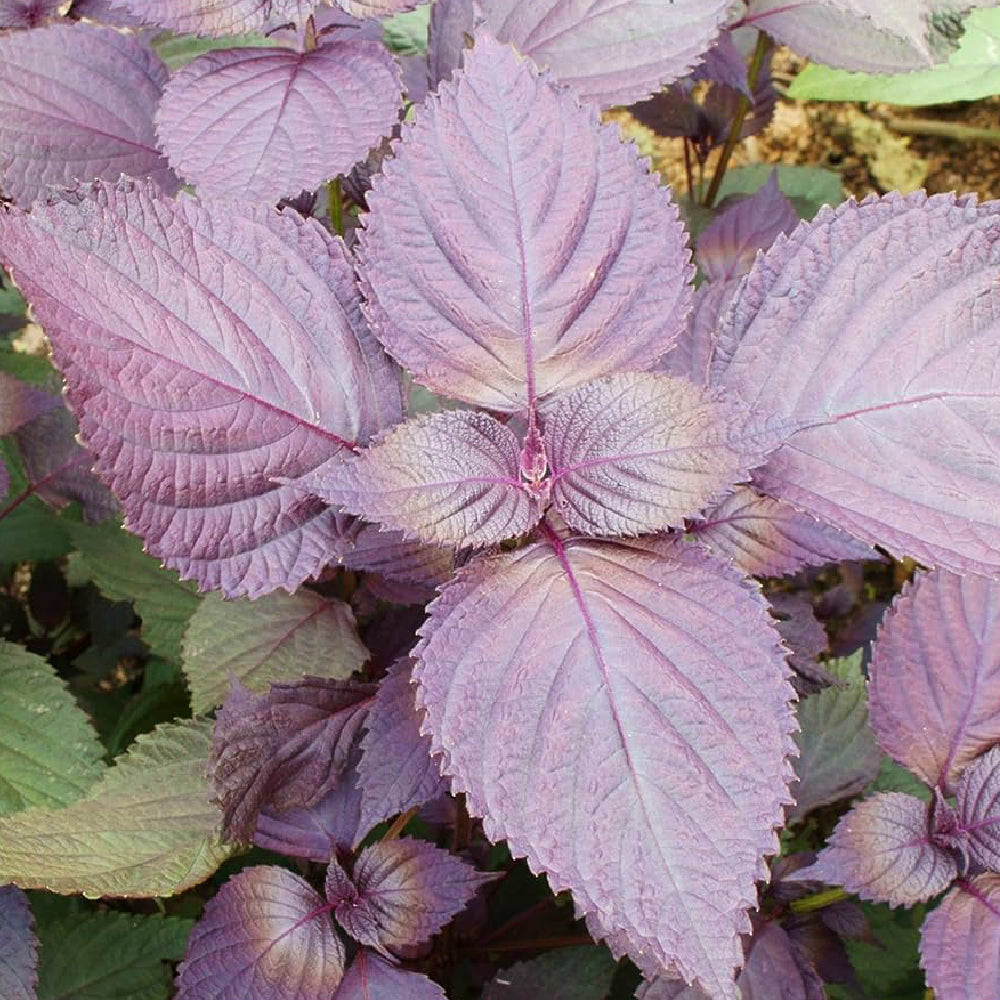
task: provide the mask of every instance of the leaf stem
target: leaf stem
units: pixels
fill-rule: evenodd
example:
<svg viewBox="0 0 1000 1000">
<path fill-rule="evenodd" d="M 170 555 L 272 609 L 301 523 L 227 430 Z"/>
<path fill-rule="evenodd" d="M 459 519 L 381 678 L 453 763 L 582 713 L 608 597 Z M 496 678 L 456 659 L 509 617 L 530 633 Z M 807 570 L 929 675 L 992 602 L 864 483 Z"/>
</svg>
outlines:
<svg viewBox="0 0 1000 1000">
<path fill-rule="evenodd" d="M 842 888 L 832 888 L 793 901 L 789 904 L 792 912 L 801 914 L 819 910 L 848 898 L 848 893 Z"/>
<path fill-rule="evenodd" d="M 922 135 L 945 138 L 963 142 L 1000 142 L 1000 130 L 996 129 L 970 126 L 951 122 L 928 119 L 909 119 L 890 117 L 884 120 L 886 127 L 894 131 L 906 134 Z"/>
<path fill-rule="evenodd" d="M 327 188 L 328 194 L 328 216 L 331 227 L 337 234 L 343 238 L 345 233 L 343 199 L 340 177 L 329 180 Z"/>
<path fill-rule="evenodd" d="M 403 813 L 399 814 L 390 826 L 382 838 L 383 842 L 397 839 L 411 819 L 415 817 L 419 811 L 419 807 L 414 807 Z"/>
<path fill-rule="evenodd" d="M 716 166 L 712 180 L 704 202 L 705 207 L 712 208 L 717 198 L 731 158 L 740 139 L 743 125 L 753 103 L 753 97 L 741 94 L 738 108 L 730 127 L 726 142 Z M 758 35 L 757 42 L 748 72 L 748 88 L 752 94 L 758 81 L 763 64 L 771 45 L 770 37 L 762 31 Z"/>
</svg>

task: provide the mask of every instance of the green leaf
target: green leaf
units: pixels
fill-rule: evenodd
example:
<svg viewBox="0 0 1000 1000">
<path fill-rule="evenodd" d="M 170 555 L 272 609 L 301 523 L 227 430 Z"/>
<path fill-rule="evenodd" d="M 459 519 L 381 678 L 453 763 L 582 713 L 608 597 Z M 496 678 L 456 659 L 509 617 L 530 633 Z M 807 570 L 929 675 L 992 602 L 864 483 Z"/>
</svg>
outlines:
<svg viewBox="0 0 1000 1000">
<path fill-rule="evenodd" d="M 883 792 L 900 792 L 908 794 L 929 802 L 932 796 L 927 785 L 909 770 L 895 762 L 888 755 L 883 755 L 879 772 L 875 779 L 866 789 L 866 793 Z"/>
<path fill-rule="evenodd" d="M 369 654 L 359 639 L 352 610 L 342 601 L 329 600 L 305 589 L 293 594 L 276 592 L 256 600 L 225 600 L 217 594 L 207 595 L 193 616 L 183 642 L 183 667 L 190 685 L 194 712 L 206 711 L 223 702 L 230 688 L 229 673 L 235 674 L 251 691 L 262 692 L 274 681 L 297 680 L 305 674 L 344 680 L 364 663 Z"/>
<path fill-rule="evenodd" d="M 45 888 L 58 893 L 80 893 L 86 896 L 156 897 L 177 894 L 209 877 L 236 848 L 220 839 L 221 812 L 210 800 L 206 774 L 213 724 L 206 720 L 163 725 L 138 739 L 86 796 L 63 810 L 32 809 L 0 819 L 0 883 L 13 882 L 27 888 Z"/>
<path fill-rule="evenodd" d="M 617 963 L 604 946 L 583 946 L 557 949 L 532 960 L 516 964 L 499 972 L 483 991 L 483 1000 L 532 1000 L 543 997 L 547 1000 L 604 1000 L 610 990 Z"/>
<path fill-rule="evenodd" d="M 795 736 L 800 755 L 792 764 L 801 783 L 793 786 L 792 793 L 797 803 L 788 816 L 790 821 L 797 821 L 813 809 L 859 794 L 877 775 L 882 756 L 869 723 L 866 685 L 861 666 L 864 652 L 860 650 L 853 656 L 824 663 L 824 667 L 844 684 L 840 687 L 830 687 L 806 697 L 799 702 L 797 712 L 800 730 Z"/>
<path fill-rule="evenodd" d="M 854 940 L 845 940 L 845 945 L 866 997 L 872 1000 L 906 1000 L 910 997 L 923 998 L 924 977 L 919 967 L 919 934 L 926 910 L 925 906 L 894 910 L 885 905 L 863 903 L 863 907 L 877 944 Z"/>
<path fill-rule="evenodd" d="M 817 64 L 810 65 L 795 78 L 788 91 L 790 97 L 800 100 L 868 101 L 913 106 L 976 100 L 1000 93 L 1000 9 L 974 11 L 968 20 L 966 32 L 958 48 L 947 63 L 922 71 L 892 75 L 852 73 Z"/>
<path fill-rule="evenodd" d="M 0 519 L 0 564 L 9 564 L 32 561 L 50 561 L 67 555 L 72 547 L 66 528 L 68 522 L 36 497 L 30 497 Z"/>
<path fill-rule="evenodd" d="M 18 646 L 0 641 L 0 815 L 38 806 L 50 808 L 69 805 L 88 792 L 104 773 L 103 750 L 89 721 L 52 667 L 43 659 Z"/>
<path fill-rule="evenodd" d="M 161 32 L 152 41 L 152 47 L 173 73 L 203 54 L 216 49 L 268 47 L 272 47 L 276 44 L 262 34 L 252 33 L 232 35 L 216 38 L 200 37 L 188 34 L 173 34 L 169 32 Z"/>
<path fill-rule="evenodd" d="M 141 540 L 120 528 L 112 521 L 94 525 L 70 525 L 70 534 L 93 581 L 105 596 L 112 600 L 133 602 L 137 613 L 142 619 L 142 636 L 153 652 L 176 661 L 180 661 L 182 637 L 189 621 L 199 604 L 200 598 L 194 585 L 180 580 L 178 574 L 161 566 L 157 560 L 143 551 Z"/>
<path fill-rule="evenodd" d="M 33 385 L 58 391 L 59 376 L 47 357 L 15 351 L 5 347 L 0 347 L 0 371 Z"/>
<path fill-rule="evenodd" d="M 844 193 L 840 177 L 837 173 L 823 168 L 794 165 L 777 165 L 779 189 L 790 199 L 801 218 L 811 219 L 825 203 L 835 207 L 844 200 Z M 734 194 L 752 194 L 758 191 L 770 178 L 775 168 L 774 164 L 762 163 L 728 170 L 720 187 L 719 200 Z"/>
<path fill-rule="evenodd" d="M 190 716 L 190 703 L 187 689 L 179 677 L 168 684 L 152 682 L 148 674 L 140 692 L 127 703 L 117 719 L 107 738 L 108 753 L 117 755 L 137 737 L 172 719 Z"/>
<path fill-rule="evenodd" d="M 167 1000 L 171 993 L 172 970 L 167 963 L 183 959 L 193 921 L 174 917 L 144 916 L 107 911 L 90 913 L 39 926 L 40 949 L 38 1000 Z"/>
<path fill-rule="evenodd" d="M 413 10 L 394 15 L 383 22 L 384 42 L 393 53 L 404 56 L 426 54 L 431 7 L 431 3 L 426 3 Z"/>
</svg>

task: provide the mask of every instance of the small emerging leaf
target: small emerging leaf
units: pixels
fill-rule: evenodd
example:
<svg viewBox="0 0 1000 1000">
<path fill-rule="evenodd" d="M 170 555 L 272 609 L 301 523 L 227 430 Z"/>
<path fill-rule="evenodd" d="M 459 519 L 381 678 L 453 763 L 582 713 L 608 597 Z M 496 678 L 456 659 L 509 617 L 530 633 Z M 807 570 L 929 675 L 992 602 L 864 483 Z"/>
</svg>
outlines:
<svg viewBox="0 0 1000 1000">
<path fill-rule="evenodd" d="M 332 996 L 344 976 L 345 948 L 334 930 L 322 898 L 304 879 L 280 867 L 248 867 L 229 880 L 208 903 L 191 936 L 186 956 L 177 973 L 177 1000 L 315 1000 Z"/>
<path fill-rule="evenodd" d="M 747 475 L 784 438 L 778 426 L 752 418 L 740 404 L 717 391 L 694 386 L 685 380 L 658 373 L 628 373 L 592 382 L 556 399 L 545 418 L 545 444 L 552 470 L 553 498 L 557 509 L 571 527 L 588 535 L 639 535 L 678 526 Z"/>
<path fill-rule="evenodd" d="M 362 948 L 358 952 L 341 985 L 332 1000 L 418 1000 L 448 1000 L 446 994 L 438 984 L 420 974 L 399 969 L 389 964 L 372 951 Z"/>
<path fill-rule="evenodd" d="M 519 444 L 513 432 L 488 415 L 474 411 L 457 410 L 425 415 L 402 424 L 376 440 L 365 452 L 344 462 L 332 461 L 299 480 L 296 487 L 310 490 L 328 502 L 429 543 L 475 546 L 489 545 L 527 532 L 539 518 L 539 507 L 521 483 L 519 467 Z"/>
<path fill-rule="evenodd" d="M 815 864 L 800 873 L 800 877 L 840 885 L 864 899 L 896 906 L 911 906 L 929 899 L 946 889 L 957 876 L 957 863 L 951 853 L 937 846 L 932 840 L 928 805 L 903 793 L 888 792 L 875 795 L 857 804 L 841 819 Z"/>
</svg>

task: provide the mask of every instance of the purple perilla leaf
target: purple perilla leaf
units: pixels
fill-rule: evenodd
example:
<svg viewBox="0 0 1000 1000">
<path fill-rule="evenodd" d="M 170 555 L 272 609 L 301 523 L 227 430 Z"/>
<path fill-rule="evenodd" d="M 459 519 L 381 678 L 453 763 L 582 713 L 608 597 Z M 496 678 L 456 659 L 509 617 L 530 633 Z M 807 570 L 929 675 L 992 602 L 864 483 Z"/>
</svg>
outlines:
<svg viewBox="0 0 1000 1000">
<path fill-rule="evenodd" d="M 708 280 L 725 282 L 741 277 L 751 270 L 758 251 L 767 250 L 781 234 L 788 234 L 798 226 L 799 218 L 793 205 L 778 187 L 778 173 L 776 169 L 768 181 L 754 194 L 723 211 L 703 232 L 698 242 L 696 261 Z"/>
<path fill-rule="evenodd" d="M 22 890 L 12 885 L 0 886 L 0 995 L 6 1000 L 36 1000 L 37 970 L 37 952 L 38 944 L 34 931 L 34 921 L 27 898 Z"/>
<path fill-rule="evenodd" d="M 593 535 L 639 535 L 678 526 L 715 499 L 727 492 L 785 438 L 778 424 L 754 419 L 743 407 L 716 390 L 695 386 L 683 379 L 660 373 L 625 373 L 588 383 L 557 399 L 545 414 L 545 445 L 552 471 L 552 495 L 557 510 L 574 530 Z"/>
<path fill-rule="evenodd" d="M 790 822 L 801 819 L 812 809 L 858 795 L 878 775 L 881 761 L 881 754 L 869 723 L 865 681 L 859 652 L 854 657 L 830 662 L 825 666 L 839 684 L 808 696 L 799 702 L 797 714 L 800 730 L 795 738 L 800 752 L 794 765 L 798 781 L 791 790 L 796 802 L 789 815 Z"/>
<path fill-rule="evenodd" d="M 361 791 L 358 786 L 357 765 L 359 754 L 355 751 L 349 763 L 338 779 L 336 786 L 314 805 L 306 808 L 285 810 L 265 809 L 259 815 L 253 841 L 257 846 L 294 857 L 300 857 L 323 863 L 338 855 L 347 855 L 368 831 L 361 821 Z"/>
<path fill-rule="evenodd" d="M 76 442 L 77 424 L 73 417 L 60 403 L 58 407 L 37 417 L 17 431 L 15 436 L 28 480 L 36 494 L 53 507 L 61 508 L 72 502 L 80 503 L 85 520 L 94 523 L 116 516 L 120 508 L 111 492 L 92 475 L 91 470 L 94 463 L 94 457 Z"/>
<path fill-rule="evenodd" d="M 1000 583 L 973 576 L 961 577 L 942 571 L 920 574 L 900 595 L 885 618 L 873 651 L 870 684 L 871 720 L 881 747 L 899 762 L 922 777 L 929 784 L 951 789 L 966 764 L 1000 739 Z"/>
<path fill-rule="evenodd" d="M 728 14 L 729 0 L 673 0 L 669 3 L 645 0 L 601 0 L 582 4 L 574 0 L 478 0 L 487 27 L 495 37 L 514 46 L 570 86 L 583 100 L 607 107 L 638 101 L 657 91 L 664 84 L 683 77 L 706 54 Z"/>
<path fill-rule="evenodd" d="M 996 872 L 1000 870 L 1000 748 L 994 748 L 971 763 L 963 773 L 958 783 L 956 808 L 962 848 L 970 859 Z"/>
<path fill-rule="evenodd" d="M 706 53 L 703 61 L 690 75 L 694 81 L 710 81 L 722 84 L 752 97 L 748 81 L 747 57 L 736 44 L 732 31 L 723 29 L 713 46 Z"/>
<path fill-rule="evenodd" d="M 422 715 L 415 708 L 410 659 L 404 658 L 394 664 L 380 682 L 373 706 L 369 713 L 366 733 L 362 741 L 363 754 L 359 767 L 359 778 L 362 789 L 361 825 L 365 831 L 393 816 L 431 801 L 447 791 L 447 782 L 441 777 L 439 761 L 431 757 L 431 739 L 420 734 Z"/>
<path fill-rule="evenodd" d="M 732 561 L 748 575 L 777 577 L 791 575 L 808 566 L 819 566 L 834 562 L 880 558 L 877 552 L 862 542 L 797 510 L 790 505 L 758 493 L 752 486 L 738 487 L 732 494 L 688 527 L 694 539 L 719 556 Z"/>
<path fill-rule="evenodd" d="M 64 0 L 0 0 L 0 29 L 21 28 L 35 28 L 42 24 L 47 19 L 58 15 Z"/>
<path fill-rule="evenodd" d="M 660 361 L 657 367 L 668 374 L 683 378 L 697 385 L 708 385 L 713 351 L 722 315 L 731 303 L 740 285 L 740 279 L 725 282 L 705 282 L 695 291 L 687 324 L 670 350 Z"/>
<path fill-rule="evenodd" d="M 113 6 L 127 10 L 141 19 L 144 23 L 170 29 L 175 32 L 219 36 L 244 33 L 263 29 L 269 21 L 274 23 L 291 22 L 302 25 L 319 5 L 327 0 L 112 0 Z"/>
<path fill-rule="evenodd" d="M 842 887 L 864 899 L 896 906 L 911 906 L 927 900 L 945 890 L 958 875 L 955 856 L 934 843 L 928 804 L 904 793 L 889 792 L 877 794 L 857 804 L 841 819 L 815 864 L 799 873 L 799 878 L 819 880 Z"/>
<path fill-rule="evenodd" d="M 330 920 L 328 904 L 306 881 L 282 867 L 261 866 L 244 869 L 228 881 L 206 905 L 204 913 L 192 931 L 185 960 L 179 967 L 176 980 L 177 1000 L 315 1000 L 332 996 L 344 977 L 345 949 Z"/>
<path fill-rule="evenodd" d="M 519 444 L 512 431 L 486 414 L 461 409 L 419 416 L 381 435 L 365 452 L 346 461 L 333 460 L 299 481 L 296 488 L 305 489 L 332 504 L 428 543 L 474 546 L 488 545 L 525 533 L 538 521 L 540 506 L 520 481 Z"/>
<path fill-rule="evenodd" d="M 995 6 L 995 0 L 977 3 L 960 0 L 803 0 L 793 3 L 782 0 L 749 0 L 747 19 L 800 54 L 816 61 L 845 69 L 870 73 L 895 73 L 919 70 L 946 60 L 962 32 L 942 31 L 934 17 L 935 13 L 963 14 L 976 7 Z"/>
<path fill-rule="evenodd" d="M 380 574 L 390 580 L 406 584 L 414 584 L 434 588 L 450 577 L 454 571 L 456 555 L 454 549 L 443 546 L 427 544 L 407 538 L 400 531 L 388 531 L 376 525 L 360 524 L 349 532 L 350 548 L 343 555 L 341 563 L 344 567 Z"/>
<path fill-rule="evenodd" d="M 935 1000 L 980 1000 L 998 995 L 1000 991 L 1000 876 L 993 874 L 981 874 L 969 880 L 962 880 L 926 918 L 922 928 L 920 944 L 920 964 L 925 971 L 928 986 L 933 989 Z"/>
<path fill-rule="evenodd" d="M 906 197 L 895 194 L 825 210 L 776 243 L 756 264 L 727 315 L 716 349 L 715 380 L 738 393 L 753 410 L 802 421 L 807 426 L 776 451 L 754 477 L 763 491 L 892 552 L 961 572 L 1000 573 L 1000 427 L 995 418 L 1000 399 L 1000 288 L 994 279 L 1000 260 L 1000 202 L 977 206 L 974 198 L 918 193 Z"/>
<path fill-rule="evenodd" d="M 745 910 L 755 899 L 754 879 L 762 876 L 761 855 L 772 849 L 790 774 L 791 690 L 777 638 L 758 590 L 736 573 L 690 546 L 666 542 L 635 544 L 560 539 L 546 524 L 545 541 L 505 555 L 477 558 L 462 568 L 433 604 L 417 650 L 418 707 L 455 792 L 465 792 L 470 812 L 481 817 L 490 840 L 506 839 L 513 853 L 547 876 L 554 890 L 572 889 L 577 906 L 620 949 L 648 964 L 670 965 L 724 1000 L 735 1000 L 733 972 L 743 959 L 738 936 L 749 927 Z M 693 870 L 679 845 L 699 843 L 699 866 Z"/>
<path fill-rule="evenodd" d="M 339 783 L 350 761 L 353 748 L 374 697 L 375 687 L 357 682 L 306 678 L 297 683 L 273 684 L 267 694 L 252 695 L 236 683 L 217 716 L 213 741 L 211 778 L 218 801 L 223 810 L 225 829 L 232 839 L 251 840 L 259 812 L 266 807 L 283 810 L 314 806 Z"/>
<path fill-rule="evenodd" d="M 401 417 L 399 377 L 371 337 L 361 316 L 359 292 L 343 245 L 317 223 L 290 213 L 230 204 L 205 207 L 186 197 L 175 201 L 156 196 L 149 187 L 125 180 L 115 187 L 98 184 L 26 213 L 0 214 L 0 252 L 44 326 L 67 379 L 68 401 L 80 420 L 81 440 L 97 456 L 96 473 L 124 503 L 127 527 L 143 537 L 151 553 L 205 588 L 219 588 L 229 596 L 258 596 L 280 587 L 292 590 L 336 558 L 341 526 L 336 512 L 300 491 L 274 482 L 277 476 L 295 479 Z"/>
<path fill-rule="evenodd" d="M 0 193 L 24 207 L 45 193 L 47 186 L 66 186 L 99 178 L 114 181 L 123 173 L 151 178 L 170 195 L 180 186 L 157 147 L 153 117 L 168 77 L 167 68 L 143 41 L 107 28 L 79 23 L 66 23 L 0 37 Z"/>
<path fill-rule="evenodd" d="M 633 146 L 621 144 L 616 128 L 600 125 L 595 108 L 585 108 L 514 51 L 480 32 L 463 74 L 446 84 L 418 111 L 374 185 L 359 246 L 368 311 L 376 336 L 418 381 L 437 392 L 505 412 L 518 412 L 555 393 L 622 368 L 649 368 L 684 327 L 690 298 L 687 239 L 668 192 L 646 173 Z"/>
<path fill-rule="evenodd" d="M 0 371 L 0 435 L 10 434 L 42 414 L 61 407 L 58 397 L 21 381 Z"/>
<path fill-rule="evenodd" d="M 437 934 L 454 916 L 465 908 L 481 886 L 498 876 L 477 872 L 469 863 L 425 841 L 404 839 L 378 842 L 364 849 L 355 861 L 351 878 L 335 863 L 331 864 L 327 877 L 327 896 L 339 924 L 352 938 L 390 958 L 409 947 L 421 944 Z"/>
<path fill-rule="evenodd" d="M 383 18 L 414 9 L 426 0 L 335 0 L 338 6 L 347 13 L 356 18 Z"/>
<path fill-rule="evenodd" d="M 447 1000 L 446 994 L 439 985 L 421 974 L 402 970 L 391 965 L 372 951 L 362 948 L 358 952 L 332 1000 L 413 1000 Z"/>
<path fill-rule="evenodd" d="M 317 187 L 326 179 L 349 172 L 396 124 L 402 105 L 402 83 L 393 57 L 380 42 L 329 40 L 313 51 L 302 53 L 280 48 L 238 48 L 207 52 L 176 74 L 166 88 L 156 116 L 157 134 L 172 165 L 204 195 L 233 195 L 270 203 Z"/>
</svg>

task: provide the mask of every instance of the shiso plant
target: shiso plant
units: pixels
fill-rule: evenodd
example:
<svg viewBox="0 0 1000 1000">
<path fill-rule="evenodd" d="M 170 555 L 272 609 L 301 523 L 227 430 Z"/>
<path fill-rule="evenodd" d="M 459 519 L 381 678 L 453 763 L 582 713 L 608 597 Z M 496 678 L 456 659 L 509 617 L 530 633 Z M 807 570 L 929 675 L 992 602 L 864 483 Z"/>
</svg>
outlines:
<svg viewBox="0 0 1000 1000">
<path fill-rule="evenodd" d="M 406 18 L 407 0 L 82 0 L 0 0 L 0 260 L 50 342 L 67 406 L 45 368 L 10 355 L 0 376 L 0 430 L 6 437 L 0 525 L 51 515 L 67 547 L 26 552 L 10 563 L 58 560 L 73 550 L 73 579 L 111 601 L 134 600 L 146 648 L 111 644 L 103 655 L 142 661 L 143 685 L 177 691 L 102 727 L 103 745 L 68 687 L 72 628 L 38 599 L 34 638 L 0 646 L 0 998 L 59 996 L 54 942 L 90 925 L 139 949 L 121 996 L 166 996 L 162 960 L 175 961 L 177 1000 L 425 1000 L 543 996 L 816 1000 L 828 984 L 862 995 L 843 942 L 867 936 L 866 915 L 846 894 L 908 907 L 948 893 L 924 921 L 921 961 L 938 1000 L 981 1000 L 1000 992 L 1000 764 L 1000 205 L 958 195 L 892 194 L 825 207 L 805 222 L 773 176 L 750 197 L 725 200 L 728 162 L 738 138 L 765 126 L 776 96 L 769 72 L 773 41 L 842 68 L 899 74 L 946 59 L 975 3 L 894 0 L 575 2 L 568 0 L 439 0 Z M 759 584 L 834 562 L 894 559 L 918 574 L 888 613 L 871 661 L 871 727 L 860 660 L 818 662 L 827 642 L 809 603 Z M 677 199 L 600 112 L 624 104 L 706 164 L 720 146 L 712 179 Z M 883 760 L 878 746 L 932 789 L 882 791 L 851 806 L 816 859 L 798 853 L 784 826 L 868 789 Z M 505 932 L 548 908 L 576 934 L 538 939 L 534 960 L 497 971 Z M 158 899 L 165 913 L 72 909 L 57 920 L 41 891 L 106 899 Z M 587 938 L 576 924 L 642 973 L 637 989 L 603 948 L 547 949 Z M 517 877 L 538 894 L 511 914 Z M 86 668 L 101 675 L 96 638 Z"/>
</svg>

